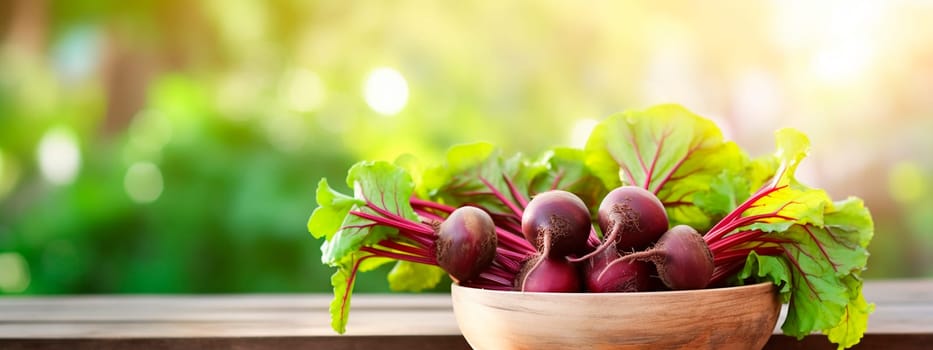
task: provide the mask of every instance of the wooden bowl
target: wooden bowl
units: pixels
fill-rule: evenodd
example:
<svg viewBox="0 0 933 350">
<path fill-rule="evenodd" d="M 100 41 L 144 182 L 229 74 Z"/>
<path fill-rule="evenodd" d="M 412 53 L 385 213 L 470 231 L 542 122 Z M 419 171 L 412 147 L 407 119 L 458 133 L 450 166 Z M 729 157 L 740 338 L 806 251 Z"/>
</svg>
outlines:
<svg viewBox="0 0 933 350">
<path fill-rule="evenodd" d="M 451 290 L 453 309 L 461 331 L 472 348 L 482 350 L 536 349 L 761 349 L 772 333 L 779 315 L 780 305 L 775 287 L 770 282 L 745 286 L 701 290 L 633 293 L 529 293 L 485 290 L 453 285 Z"/>
</svg>

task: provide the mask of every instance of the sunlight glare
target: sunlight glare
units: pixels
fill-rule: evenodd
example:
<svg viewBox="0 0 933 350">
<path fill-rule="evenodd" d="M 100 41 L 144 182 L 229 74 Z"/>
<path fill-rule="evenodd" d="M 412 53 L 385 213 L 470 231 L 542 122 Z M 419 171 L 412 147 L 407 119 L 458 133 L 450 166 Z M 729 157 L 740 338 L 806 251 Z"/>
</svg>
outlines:
<svg viewBox="0 0 933 350">
<path fill-rule="evenodd" d="M 391 116 L 399 113 L 405 106 L 409 97 L 409 91 L 407 83 L 404 77 L 396 70 L 391 68 L 383 67 L 373 70 L 366 80 L 364 86 L 364 97 L 367 104 L 375 111 L 380 114 L 387 116 Z"/>
<path fill-rule="evenodd" d="M 871 66 L 874 50 L 868 43 L 852 40 L 846 43 L 842 43 L 819 50 L 814 56 L 811 62 L 810 68 L 817 78 L 826 83 L 833 84 L 847 84 L 852 83 L 866 73 Z"/>
</svg>

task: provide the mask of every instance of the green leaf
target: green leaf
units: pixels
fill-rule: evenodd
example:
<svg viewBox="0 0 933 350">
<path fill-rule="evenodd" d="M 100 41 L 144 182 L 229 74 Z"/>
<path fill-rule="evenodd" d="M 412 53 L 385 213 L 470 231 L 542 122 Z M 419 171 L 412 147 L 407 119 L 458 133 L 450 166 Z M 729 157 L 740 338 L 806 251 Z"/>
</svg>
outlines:
<svg viewBox="0 0 933 350">
<path fill-rule="evenodd" d="M 356 164 L 348 172 L 347 182 L 354 190 L 354 196 L 356 200 L 349 210 L 358 211 L 374 215 L 379 214 L 365 205 L 371 203 L 401 217 L 414 221 L 419 221 L 408 201 L 414 190 L 414 185 L 409 175 L 404 169 L 386 162 L 377 162 L 365 161 Z M 372 221 L 353 215 L 346 215 L 339 228 L 322 246 L 322 259 L 325 263 L 332 264 L 340 261 L 346 256 L 359 250 L 362 246 L 375 244 L 383 239 L 397 235 L 397 229 L 379 225 L 374 225 Z"/>
<path fill-rule="evenodd" d="M 800 161 L 808 155 L 810 143 L 808 137 L 800 131 L 790 128 L 782 128 L 775 133 L 778 147 L 775 156 L 781 162 L 775 173 L 773 187 L 788 185 L 796 185 L 795 173 Z"/>
<path fill-rule="evenodd" d="M 322 178 L 316 193 L 319 207 L 314 211 L 309 219 L 308 228 L 315 238 L 325 238 L 322 247 L 322 262 L 337 268 L 330 280 L 334 289 L 334 298 L 330 304 L 331 324 L 332 328 L 339 333 L 345 332 L 351 301 L 352 292 L 357 273 L 367 271 L 394 260 L 376 256 L 360 251 L 361 247 L 374 245 L 383 240 L 398 235 L 398 230 L 349 213 L 360 212 L 376 216 L 381 216 L 370 205 L 380 208 L 401 218 L 417 222 L 418 218 L 409 204 L 409 200 L 414 190 L 414 184 L 406 170 L 398 166 L 385 162 L 374 162 L 364 161 L 356 164 L 348 171 L 347 182 L 355 193 L 352 197 L 335 191 Z M 428 281 L 435 275 L 427 274 Z M 410 273 L 409 278 L 417 278 Z"/>
<path fill-rule="evenodd" d="M 331 283 L 333 287 L 333 298 L 330 304 L 329 309 L 331 316 L 331 326 L 333 330 L 340 334 L 345 334 L 352 294 L 352 290 L 355 283 L 355 271 L 339 268 L 334 273 L 331 277 Z"/>
<path fill-rule="evenodd" d="M 870 214 L 859 199 L 853 198 L 833 203 L 825 191 L 810 188 L 796 180 L 794 173 L 807 152 L 810 144 L 805 135 L 793 129 L 783 129 L 777 132 L 777 151 L 774 158 L 780 162 L 774 177 L 758 192 L 739 206 L 705 236 L 715 256 L 744 249 L 760 249 L 779 248 L 780 256 L 763 256 L 751 251 L 737 277 L 740 281 L 749 278 L 759 281 L 770 281 L 782 286 L 780 297 L 789 304 L 788 313 L 782 328 L 785 334 L 800 338 L 816 331 L 822 331 L 842 348 L 856 344 L 865 332 L 868 315 L 874 308 L 865 301 L 861 293 L 862 282 L 859 276 L 867 263 L 868 254 L 867 247 L 873 235 L 873 224 Z"/>
<path fill-rule="evenodd" d="M 710 184 L 709 191 L 696 193 L 694 196 L 694 203 L 697 207 L 704 208 L 707 213 L 723 216 L 733 210 L 742 202 L 747 199 L 750 193 L 750 187 L 749 180 L 745 178 L 743 173 L 735 171 L 723 170 Z"/>
<path fill-rule="evenodd" d="M 746 265 L 739 278 L 767 276 L 761 280 L 780 281 L 788 286 L 782 293 L 782 299 L 789 301 L 789 312 L 782 328 L 785 334 L 801 337 L 812 332 L 836 325 L 848 301 L 845 288 L 840 279 L 858 266 L 864 266 L 864 249 L 852 249 L 842 240 L 837 240 L 832 229 L 823 225 L 824 210 L 829 202 L 824 192 L 817 190 L 802 191 L 783 187 L 756 201 L 743 213 L 743 217 L 761 216 L 762 218 L 742 229 L 750 231 L 759 230 L 769 232 L 763 238 L 781 240 L 780 243 L 767 242 L 766 246 L 776 246 L 782 248 L 785 254 L 779 257 L 764 256 L 756 257 L 758 263 L 752 266 Z"/>
<path fill-rule="evenodd" d="M 447 274 L 444 270 L 436 266 L 426 265 L 413 263 L 406 261 L 398 261 L 388 275 L 389 286 L 394 291 L 398 291 L 419 292 L 423 290 L 435 287 L 442 279 Z"/>
<path fill-rule="evenodd" d="M 336 264 L 338 268 L 331 277 L 331 283 L 333 287 L 333 298 L 330 304 L 329 309 L 331 320 L 331 326 L 333 330 L 340 334 L 345 334 L 352 297 L 352 291 L 355 284 L 356 275 L 360 272 L 369 271 L 381 265 L 391 261 L 390 259 L 376 257 L 359 252 L 355 252 Z"/>
<path fill-rule="evenodd" d="M 498 166 L 501 161 L 499 152 L 497 148 L 490 143 L 477 143 L 456 145 L 447 150 L 444 163 L 427 169 L 422 175 L 422 181 L 427 188 L 434 192 L 440 191 L 441 188 L 448 187 L 450 182 L 455 181 L 458 176 L 462 176 L 466 174 L 477 175 L 485 174 L 489 176 L 490 171 L 482 171 L 476 170 L 486 167 L 495 166 L 494 170 L 498 170 Z"/>
<path fill-rule="evenodd" d="M 546 152 L 539 158 L 532 160 L 519 154 L 506 159 L 502 157 L 498 149 L 486 143 L 477 143 L 454 146 L 448 151 L 445 164 L 427 169 L 421 178 L 430 186 L 431 199 L 453 206 L 469 204 L 481 206 L 496 217 L 505 218 L 518 222 L 524 203 L 537 193 L 549 190 L 558 189 L 571 192 L 579 196 L 590 208 L 595 208 L 607 191 L 605 186 L 601 183 L 586 164 L 586 155 L 582 150 L 566 148 L 555 148 Z"/>
<path fill-rule="evenodd" d="M 590 169 L 585 162 L 586 154 L 583 150 L 558 147 L 546 152 L 535 164 L 539 164 L 545 168 L 537 173 L 532 182 L 528 186 L 530 195 L 554 189 L 559 189 L 574 193 L 590 208 L 596 209 L 604 196 L 608 193 L 608 189 Z"/>
<path fill-rule="evenodd" d="M 532 187 L 535 180 L 552 172 L 550 165 L 545 159 L 531 160 L 525 157 L 521 154 L 517 154 L 509 158 L 502 161 L 501 170 L 504 177 L 509 179 L 517 192 L 521 195 L 523 200 L 528 200 L 541 191 L 537 191 Z M 506 186 L 503 190 L 511 190 L 506 182 Z M 511 198 L 515 198 L 513 194 Z"/>
<path fill-rule="evenodd" d="M 446 166 L 452 174 L 467 172 L 477 167 L 477 165 L 487 163 L 499 156 L 500 153 L 497 147 L 489 143 L 479 142 L 480 143 L 465 144 L 451 147 L 446 154 Z"/>
<path fill-rule="evenodd" d="M 740 279 L 751 277 L 756 277 L 756 281 L 770 281 L 785 286 L 780 291 L 782 301 L 789 304 L 789 311 L 782 327 L 784 334 L 801 338 L 816 330 L 822 329 L 838 324 L 838 316 L 844 309 L 846 297 L 838 295 L 838 286 L 833 283 L 834 277 L 830 274 L 826 276 L 800 274 L 791 264 L 781 257 L 769 256 L 760 256 L 751 252 L 745 267 L 739 274 Z"/>
<path fill-rule="evenodd" d="M 747 158 L 738 146 L 731 142 L 724 141 L 720 131 L 713 122 L 692 113 L 679 105 L 660 105 L 641 111 L 629 111 L 609 117 L 597 126 L 591 134 L 586 146 L 586 163 L 608 188 L 615 188 L 621 183 L 642 187 L 656 194 L 666 207 L 672 225 L 686 224 L 705 231 L 722 210 L 720 200 L 701 200 L 701 204 L 714 205 L 710 208 L 704 208 L 695 203 L 695 195 L 711 191 L 711 185 L 723 171 L 730 171 L 735 175 L 744 169 Z"/>
<path fill-rule="evenodd" d="M 838 229 L 834 233 L 838 235 L 848 235 L 842 238 L 848 242 L 854 242 L 860 247 L 867 247 L 874 235 L 874 224 L 869 210 L 864 206 L 864 202 L 860 199 L 855 197 L 851 197 L 844 200 L 833 203 L 833 210 L 824 217 L 824 222 L 827 226 Z"/>
<path fill-rule="evenodd" d="M 505 181 L 505 161 L 496 147 L 487 143 L 476 143 L 454 146 L 448 150 L 445 164 L 428 169 L 422 177 L 430 189 L 431 198 L 443 203 L 454 206 L 458 206 L 469 203 L 481 206 L 492 214 L 507 215 L 514 215 L 514 211 L 495 195 L 499 194 L 503 196 L 514 205 L 518 205 L 517 201 L 511 194 L 510 189 Z M 513 170 L 519 170 L 521 163 L 516 163 Z"/>
<path fill-rule="evenodd" d="M 737 275 L 737 280 L 742 281 L 751 278 L 758 282 L 769 281 L 779 287 L 779 293 L 782 303 L 788 303 L 790 299 L 791 293 L 790 282 L 788 278 L 792 273 L 786 263 L 782 258 L 773 256 L 760 255 L 752 251 L 746 259 L 746 262 L 743 268 Z"/>
<path fill-rule="evenodd" d="M 827 329 L 836 326 L 843 317 L 846 307 L 850 300 L 848 296 L 848 285 L 843 282 L 844 278 L 855 271 L 861 271 L 868 256 L 864 248 L 847 249 L 843 241 L 835 242 L 830 230 L 809 225 L 795 225 L 786 231 L 768 236 L 789 240 L 793 243 L 781 244 L 786 252 L 784 257 L 791 272 L 790 278 L 792 289 L 792 294 L 787 318 L 782 328 L 786 334 L 801 337 L 815 330 Z"/>
<path fill-rule="evenodd" d="M 446 189 L 453 187 L 450 183 L 468 182 L 466 183 L 479 182 L 478 176 L 489 178 L 499 176 L 501 172 L 499 167 L 502 161 L 499 150 L 490 143 L 482 142 L 468 144 L 458 145 L 448 148 L 444 163 L 426 169 L 421 175 L 422 183 L 418 186 L 423 186 L 426 193 L 435 197 Z M 473 183 L 471 187 L 485 188 L 481 183 L 477 184 Z"/>
<path fill-rule="evenodd" d="M 767 155 L 751 160 L 746 166 L 744 172 L 745 178 L 749 184 L 749 189 L 752 191 L 759 189 L 769 180 L 773 178 L 779 165 L 779 159 L 772 155 Z"/>
<path fill-rule="evenodd" d="M 308 222 L 308 229 L 314 238 L 322 238 L 331 239 L 334 234 L 339 230 L 344 219 L 352 207 L 364 204 L 364 202 L 345 195 L 334 190 L 329 186 L 326 179 L 320 179 L 316 193 L 316 197 L 318 206 L 312 213 Z"/>
<path fill-rule="evenodd" d="M 728 168 L 723 170 L 710 184 L 709 191 L 698 192 L 694 196 L 694 204 L 705 212 L 718 219 L 737 208 L 739 204 L 748 199 L 752 192 L 762 187 L 768 180 L 772 179 L 778 166 L 778 159 L 773 156 L 766 156 L 749 161 L 743 161 L 746 165 L 744 169 Z"/>
<path fill-rule="evenodd" d="M 403 169 L 410 175 L 415 186 L 415 195 L 420 198 L 428 198 L 429 194 L 427 193 L 428 188 L 424 185 L 426 181 L 422 178 L 426 172 L 425 169 L 425 164 L 418 158 L 410 154 L 402 154 L 393 163 L 397 166 Z"/>
<path fill-rule="evenodd" d="M 446 161 L 443 165 L 430 169 L 424 178 L 432 183 L 431 198 L 443 203 L 454 206 L 469 204 L 480 206 L 495 216 L 516 217 L 522 208 L 522 200 L 528 201 L 530 195 L 528 183 L 547 169 L 545 165 L 527 160 L 519 154 L 507 159 L 503 158 L 499 150 L 489 143 L 475 143 L 455 146 L 449 149 L 446 156 Z M 509 185 L 509 180 L 515 187 L 515 191 Z M 521 198 L 512 193 L 517 191 Z"/>
<path fill-rule="evenodd" d="M 840 322 L 834 327 L 828 329 L 824 329 L 823 333 L 827 335 L 830 341 L 838 344 L 838 349 L 843 349 L 856 345 L 861 339 L 867 329 L 867 322 L 869 314 L 874 311 L 874 304 L 867 303 L 862 293 L 862 282 L 858 274 L 851 274 L 845 280 L 848 288 L 850 301 L 846 306 L 845 310 Z"/>
<path fill-rule="evenodd" d="M 744 211 L 742 216 L 767 215 L 771 217 L 758 220 L 752 225 L 751 229 L 758 229 L 769 232 L 779 232 L 787 229 L 794 224 L 806 224 L 823 225 L 824 213 L 827 206 L 831 206 L 830 198 L 824 191 L 812 189 L 795 189 L 787 187 L 783 187 L 772 192 L 755 202 L 754 206 Z"/>
</svg>

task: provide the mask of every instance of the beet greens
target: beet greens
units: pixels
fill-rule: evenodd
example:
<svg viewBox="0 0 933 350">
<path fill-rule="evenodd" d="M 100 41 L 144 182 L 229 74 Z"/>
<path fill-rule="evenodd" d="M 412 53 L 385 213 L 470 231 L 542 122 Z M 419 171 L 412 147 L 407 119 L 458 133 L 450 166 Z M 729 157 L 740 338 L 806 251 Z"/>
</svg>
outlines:
<svg viewBox="0 0 933 350">
<path fill-rule="evenodd" d="M 704 238 L 713 254 L 716 268 L 710 283 L 719 285 L 736 283 L 746 279 L 772 281 L 781 287 L 781 295 L 785 302 L 792 301 L 787 318 L 782 327 L 785 334 L 802 337 L 814 330 L 820 330 L 841 347 L 847 347 L 857 344 L 865 330 L 865 323 L 874 306 L 867 303 L 861 293 L 861 271 L 865 269 L 868 256 L 867 245 L 873 234 L 873 226 L 870 215 L 860 199 L 851 198 L 834 203 L 824 191 L 807 187 L 796 180 L 794 174 L 799 163 L 808 153 L 809 141 L 805 135 L 791 129 L 783 129 L 777 132 L 777 154 L 781 162 L 777 173 L 772 179 L 707 232 Z"/>
<path fill-rule="evenodd" d="M 833 202 L 825 192 L 802 185 L 793 176 L 798 164 L 806 154 L 809 142 L 803 134 L 791 129 L 782 129 L 776 133 L 778 147 L 775 155 L 752 160 L 733 143 L 724 141 L 720 132 L 712 122 L 675 105 L 663 105 L 640 111 L 631 111 L 609 117 L 594 129 L 587 144 L 587 163 L 608 187 L 614 187 L 621 183 L 641 187 L 656 194 L 665 206 L 671 225 L 687 224 L 703 233 L 715 264 L 710 286 L 724 286 L 765 281 L 773 282 L 779 287 L 782 301 L 789 304 L 788 316 L 782 326 L 785 334 L 801 337 L 820 330 L 842 348 L 857 344 L 865 330 L 868 315 L 874 309 L 861 294 L 861 271 L 865 269 L 868 255 L 867 246 L 873 234 L 872 218 L 860 199 L 854 198 Z"/>
<path fill-rule="evenodd" d="M 331 279 L 334 290 L 334 299 L 331 305 L 332 327 L 339 333 L 344 333 L 356 274 L 389 262 L 396 262 L 396 267 L 389 275 L 389 285 L 395 289 L 416 291 L 434 287 L 445 273 L 464 286 L 511 291 L 523 266 L 537 251 L 524 239 L 521 230 L 521 216 L 530 198 L 536 193 L 559 189 L 578 190 L 584 198 L 600 196 L 606 191 L 589 173 L 583 162 L 583 151 L 557 149 L 532 162 L 519 156 L 504 160 L 489 144 L 474 144 L 451 148 L 447 163 L 420 173 L 421 184 L 415 185 L 409 170 L 389 163 L 364 161 L 353 166 L 348 172 L 347 183 L 355 193 L 351 197 L 331 188 L 325 179 L 320 182 L 317 193 L 318 208 L 311 215 L 307 227 L 315 238 L 324 238 L 322 262 L 338 269 Z M 457 249 L 467 249 L 476 261 L 455 255 Z M 493 222 L 483 222 L 467 230 L 463 219 Z M 490 262 L 486 262 L 490 245 L 495 249 Z M 452 231 L 471 231 L 463 236 Z M 470 213 L 454 215 L 459 209 Z M 495 236 L 488 236 L 490 228 Z"/>
<path fill-rule="evenodd" d="M 345 329 L 356 274 L 390 262 L 397 264 L 388 277 L 392 289 L 418 291 L 438 285 L 446 274 L 462 285 L 486 289 L 540 291 L 634 291 L 722 287 L 767 281 L 777 285 L 782 302 L 790 304 L 782 328 L 785 334 L 801 337 L 819 330 L 842 348 L 857 344 L 863 334 L 873 306 L 863 298 L 861 272 L 865 269 L 873 227 L 872 217 L 858 197 L 834 202 L 826 192 L 806 186 L 795 179 L 794 172 L 810 146 L 806 136 L 791 129 L 778 130 L 775 155 L 752 159 L 734 143 L 726 141 L 715 124 L 676 105 L 661 105 L 641 111 L 630 111 L 609 117 L 594 129 L 584 150 L 556 148 L 533 160 L 520 155 L 504 159 L 493 145 L 481 143 L 453 147 L 442 164 L 424 167 L 407 157 L 395 163 L 361 162 L 351 167 L 346 180 L 354 195 L 341 194 L 321 179 L 317 192 L 317 206 L 307 225 L 314 238 L 323 239 L 321 261 L 337 269 L 333 276 L 332 327 L 341 334 Z M 571 209 L 573 220 L 550 224 L 576 227 L 569 241 L 552 247 L 553 235 L 545 242 L 538 231 L 523 229 L 523 216 L 539 216 L 529 202 L 537 195 L 558 190 L 566 191 L 583 200 Z M 578 222 L 590 223 L 597 217 L 602 235 Z M 465 249 L 466 254 L 452 255 L 450 249 Z M 607 197 L 609 187 L 624 189 Z"/>
</svg>

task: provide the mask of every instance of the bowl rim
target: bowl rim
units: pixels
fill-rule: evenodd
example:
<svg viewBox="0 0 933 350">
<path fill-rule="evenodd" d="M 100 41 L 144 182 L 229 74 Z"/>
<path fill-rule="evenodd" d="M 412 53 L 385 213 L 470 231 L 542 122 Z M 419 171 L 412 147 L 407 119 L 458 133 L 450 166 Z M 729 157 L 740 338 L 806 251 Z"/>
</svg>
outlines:
<svg viewBox="0 0 933 350">
<path fill-rule="evenodd" d="M 462 286 L 456 283 L 451 283 L 451 290 L 458 289 L 493 295 L 499 295 L 518 296 L 522 295 L 535 296 L 534 295 L 562 298 L 599 297 L 609 297 L 613 296 L 624 297 L 642 297 L 656 295 L 672 296 L 683 295 L 688 295 L 693 296 L 705 294 L 712 294 L 732 292 L 736 292 L 744 290 L 754 290 L 764 288 L 769 284 L 773 292 L 777 292 L 777 286 L 772 282 L 765 281 L 757 283 L 734 286 L 710 288 L 687 290 L 678 290 L 635 292 L 610 292 L 606 293 L 574 292 L 569 293 L 563 292 L 533 292 L 509 291 L 475 288 L 466 286 Z"/>
</svg>

